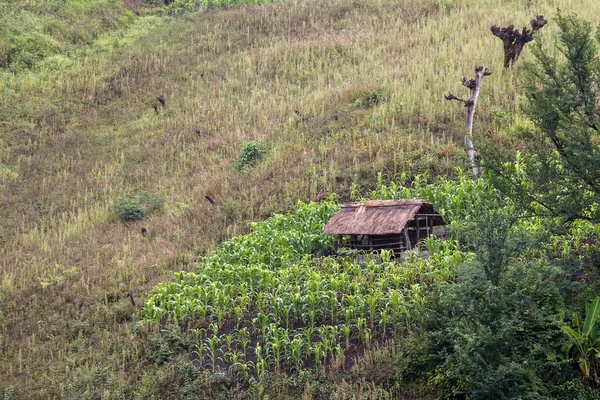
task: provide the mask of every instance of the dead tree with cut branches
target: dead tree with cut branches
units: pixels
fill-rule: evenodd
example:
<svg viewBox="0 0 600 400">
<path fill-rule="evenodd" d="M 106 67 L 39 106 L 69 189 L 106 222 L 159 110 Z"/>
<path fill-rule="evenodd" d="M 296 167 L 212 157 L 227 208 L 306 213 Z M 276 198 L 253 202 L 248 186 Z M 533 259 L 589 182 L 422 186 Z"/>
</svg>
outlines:
<svg viewBox="0 0 600 400">
<path fill-rule="evenodd" d="M 466 108 L 466 123 L 467 133 L 464 139 L 464 144 L 466 148 L 466 152 L 469 157 L 475 178 L 477 178 L 481 175 L 480 160 L 480 155 L 475 149 L 473 143 L 473 123 L 475 112 L 477 102 L 483 77 L 491 75 L 489 69 L 482 66 L 475 66 L 475 78 L 473 79 L 462 78 L 462 84 L 470 90 L 470 95 L 469 99 L 465 99 L 458 97 L 451 93 L 444 97 L 447 100 L 456 100 L 463 103 Z"/>
<path fill-rule="evenodd" d="M 533 40 L 533 35 L 540 29 L 547 24 L 547 20 L 542 15 L 538 15 L 536 18 L 530 21 L 532 29 L 522 28 L 521 32 L 512 25 L 502 28 L 500 28 L 495 25 L 491 27 L 491 32 L 503 41 L 504 45 L 504 68 L 506 69 L 516 62 L 520 55 L 525 44 Z"/>
</svg>

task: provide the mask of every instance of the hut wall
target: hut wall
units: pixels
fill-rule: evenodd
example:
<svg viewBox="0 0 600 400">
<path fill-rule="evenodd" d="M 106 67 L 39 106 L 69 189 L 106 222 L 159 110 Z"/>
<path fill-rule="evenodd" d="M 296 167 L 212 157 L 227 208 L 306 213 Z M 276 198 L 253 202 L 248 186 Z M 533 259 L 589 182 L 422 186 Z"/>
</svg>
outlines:
<svg viewBox="0 0 600 400">
<path fill-rule="evenodd" d="M 351 235 L 338 241 L 338 247 L 345 247 L 368 251 L 375 251 L 384 249 L 389 250 L 394 250 L 396 253 L 407 249 L 406 243 L 404 238 L 404 234 L 389 234 L 387 235 Z"/>
</svg>

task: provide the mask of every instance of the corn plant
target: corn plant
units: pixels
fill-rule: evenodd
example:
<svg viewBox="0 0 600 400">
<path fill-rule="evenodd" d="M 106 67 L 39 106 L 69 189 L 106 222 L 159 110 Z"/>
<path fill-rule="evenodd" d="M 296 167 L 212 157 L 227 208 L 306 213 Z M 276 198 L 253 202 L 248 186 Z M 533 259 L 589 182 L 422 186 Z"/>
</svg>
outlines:
<svg viewBox="0 0 600 400">
<path fill-rule="evenodd" d="M 243 383 L 247 383 L 252 373 L 255 368 L 255 364 L 251 361 L 247 362 L 233 362 L 228 371 L 230 375 L 234 375 L 238 377 L 238 379 Z"/>
<path fill-rule="evenodd" d="M 303 354 L 305 347 L 304 341 L 301 336 L 297 336 L 297 337 L 293 339 L 290 343 L 290 347 L 291 359 L 296 371 L 300 371 L 302 366 L 303 358 Z"/>
<path fill-rule="evenodd" d="M 326 358 L 326 354 L 324 351 L 322 343 L 315 343 L 311 349 L 313 354 L 315 366 L 318 371 L 322 366 Z"/>
<path fill-rule="evenodd" d="M 216 368 L 217 361 L 222 359 L 217 355 L 222 352 L 220 346 L 221 342 L 219 336 L 214 335 L 206 339 L 205 344 L 206 348 L 208 352 L 211 363 L 212 371 L 215 372 Z"/>
<path fill-rule="evenodd" d="M 341 329 L 343 336 L 345 344 L 345 348 L 348 349 L 350 345 L 351 326 L 347 324 L 345 324 L 341 326 Z"/>
</svg>

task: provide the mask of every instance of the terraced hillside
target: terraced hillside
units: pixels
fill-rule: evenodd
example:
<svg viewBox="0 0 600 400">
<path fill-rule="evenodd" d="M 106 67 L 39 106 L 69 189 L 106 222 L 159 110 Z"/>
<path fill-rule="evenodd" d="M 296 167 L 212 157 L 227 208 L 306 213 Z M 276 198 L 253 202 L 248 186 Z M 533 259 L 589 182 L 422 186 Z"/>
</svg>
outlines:
<svg viewBox="0 0 600 400">
<path fill-rule="evenodd" d="M 86 27 L 73 27 L 73 15 L 58 22 L 41 17 L 44 5 L 18 13 L 20 18 L 4 19 L 3 36 L 23 22 L 34 37 L 41 21 L 56 22 L 54 43 L 39 42 L 53 51 L 38 54 L 44 62 L 19 52 L 19 62 L 4 62 L 0 78 L 0 388 L 18 398 L 126 398 L 150 396 L 145 390 L 152 387 L 157 398 L 169 397 L 150 382 L 162 382 L 155 366 L 142 362 L 143 345 L 135 334 L 134 313 L 156 283 L 172 279 L 174 271 L 185 269 L 224 239 L 248 231 L 249 223 L 292 208 L 299 200 L 312 200 L 334 192 L 348 200 L 352 184 L 373 189 L 379 172 L 388 180 L 411 180 L 415 175 L 448 176 L 469 165 L 462 149 L 463 109 L 442 99 L 447 92 L 461 93 L 460 77 L 471 75 L 475 64 L 486 65 L 493 73 L 484 81 L 475 129 L 488 136 L 497 134 L 504 116 L 518 105 L 520 65 L 504 72 L 501 42 L 490 33 L 490 25 L 525 24 L 538 13 L 551 17 L 558 7 L 590 15 L 600 12 L 598 2 L 467 0 L 458 1 L 316 0 L 210 10 L 174 18 L 150 15 L 144 6 L 128 12 L 118 1 L 111 10 L 99 8 L 80 18 L 90 18 L 90 37 L 65 40 Z M 133 222 L 121 222 L 111 208 L 117 198 L 133 199 L 125 196 L 146 196 L 162 204 L 162 211 Z M 262 161 L 246 168 L 240 154 L 251 141 L 264 153 Z M 551 23 L 539 35 L 550 40 L 557 30 Z M 156 99 L 163 95 L 165 107 Z"/>
</svg>

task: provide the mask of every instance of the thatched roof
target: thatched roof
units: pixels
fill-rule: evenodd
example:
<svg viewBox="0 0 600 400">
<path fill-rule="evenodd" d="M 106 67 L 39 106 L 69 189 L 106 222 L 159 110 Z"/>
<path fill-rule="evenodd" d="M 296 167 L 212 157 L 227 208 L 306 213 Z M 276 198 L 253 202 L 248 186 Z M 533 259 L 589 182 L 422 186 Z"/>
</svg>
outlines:
<svg viewBox="0 0 600 400">
<path fill-rule="evenodd" d="M 384 200 L 380 201 L 372 201 L 344 206 L 332 217 L 323 230 L 324 234 L 342 235 L 361 234 L 372 235 L 395 234 L 402 232 L 406 224 L 418 214 L 426 214 L 434 220 L 433 225 L 445 225 L 446 223 L 441 215 L 434 209 L 432 204 L 422 200 Z"/>
</svg>

